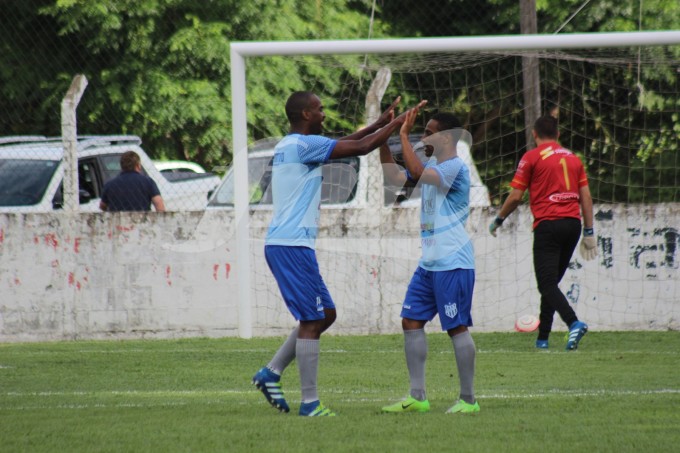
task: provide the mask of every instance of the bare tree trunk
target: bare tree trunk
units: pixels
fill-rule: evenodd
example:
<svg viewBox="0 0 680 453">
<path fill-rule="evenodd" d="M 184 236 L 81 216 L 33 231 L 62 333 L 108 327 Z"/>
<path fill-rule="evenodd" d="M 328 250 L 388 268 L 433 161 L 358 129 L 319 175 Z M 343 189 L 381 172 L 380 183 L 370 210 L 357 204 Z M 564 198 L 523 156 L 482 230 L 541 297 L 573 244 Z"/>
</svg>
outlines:
<svg viewBox="0 0 680 453">
<path fill-rule="evenodd" d="M 541 114 L 540 81 L 538 66 L 538 59 L 535 55 L 522 57 L 523 77 L 523 87 L 525 127 L 525 133 L 527 149 L 534 148 L 532 133 L 533 125 L 535 121 Z M 537 33 L 536 0 L 520 0 L 520 28 L 522 34 L 533 34 Z"/>
</svg>

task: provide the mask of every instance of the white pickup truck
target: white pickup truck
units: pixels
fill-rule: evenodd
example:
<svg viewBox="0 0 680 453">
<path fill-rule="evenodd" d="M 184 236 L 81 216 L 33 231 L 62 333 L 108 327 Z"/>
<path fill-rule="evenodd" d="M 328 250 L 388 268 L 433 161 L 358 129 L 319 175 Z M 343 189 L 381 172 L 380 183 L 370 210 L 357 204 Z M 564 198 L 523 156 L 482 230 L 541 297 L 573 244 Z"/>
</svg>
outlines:
<svg viewBox="0 0 680 453">
<path fill-rule="evenodd" d="M 138 136 L 118 136 L 79 136 L 77 146 L 80 211 L 99 211 L 99 201 L 104 183 L 120 172 L 120 155 L 127 151 L 135 151 L 140 157 L 144 172 L 154 180 L 158 186 L 168 211 L 205 210 L 208 199 L 221 180 L 213 173 L 203 173 L 171 180 L 164 177 L 141 147 L 141 140 Z M 40 136 L 0 137 L 0 212 L 49 212 L 61 209 L 63 202 L 63 144 L 60 137 L 51 138 Z"/>
<path fill-rule="evenodd" d="M 323 166 L 323 181 L 321 191 L 321 203 L 324 208 L 364 207 L 371 191 L 369 180 L 369 156 L 362 156 L 333 160 Z M 251 207 L 258 209 L 271 209 L 272 200 L 271 189 L 271 163 L 274 153 L 274 148 L 279 139 L 264 139 L 249 148 L 248 165 Z M 470 200 L 470 207 L 490 207 L 490 200 L 488 188 L 482 182 L 468 146 L 458 146 L 458 154 L 469 168 L 471 181 Z M 384 206 L 405 207 L 420 207 L 420 187 L 398 187 L 386 185 L 382 188 L 384 195 L 383 202 Z M 208 209 L 234 208 L 234 170 L 232 166 L 226 174 L 221 184 L 208 203 Z M 402 164 L 400 137 L 391 137 L 388 143 L 396 163 Z M 416 148 L 416 152 L 424 163 L 427 159 L 422 148 Z M 420 136 L 412 135 L 410 140 L 415 144 L 420 140 Z"/>
</svg>

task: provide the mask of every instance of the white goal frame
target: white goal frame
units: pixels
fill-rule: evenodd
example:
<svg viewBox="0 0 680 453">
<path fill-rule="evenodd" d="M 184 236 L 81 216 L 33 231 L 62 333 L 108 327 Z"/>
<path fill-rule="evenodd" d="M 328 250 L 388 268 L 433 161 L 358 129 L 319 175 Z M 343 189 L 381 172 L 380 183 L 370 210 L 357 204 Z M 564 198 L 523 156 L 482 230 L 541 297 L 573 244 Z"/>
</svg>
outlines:
<svg viewBox="0 0 680 453">
<path fill-rule="evenodd" d="M 235 271 L 238 289 L 237 293 L 239 310 L 239 337 L 252 338 L 250 283 L 250 257 L 248 173 L 247 133 L 246 72 L 245 59 L 249 57 L 307 55 L 354 54 L 401 53 L 468 52 L 493 51 L 515 51 L 609 47 L 623 47 L 680 44 L 680 31 L 652 31 L 647 32 L 629 32 L 562 34 L 535 34 L 470 37 L 428 38 L 411 39 L 288 41 L 266 42 L 232 42 L 230 46 L 233 144 L 234 185 L 235 239 L 237 264 Z"/>
</svg>

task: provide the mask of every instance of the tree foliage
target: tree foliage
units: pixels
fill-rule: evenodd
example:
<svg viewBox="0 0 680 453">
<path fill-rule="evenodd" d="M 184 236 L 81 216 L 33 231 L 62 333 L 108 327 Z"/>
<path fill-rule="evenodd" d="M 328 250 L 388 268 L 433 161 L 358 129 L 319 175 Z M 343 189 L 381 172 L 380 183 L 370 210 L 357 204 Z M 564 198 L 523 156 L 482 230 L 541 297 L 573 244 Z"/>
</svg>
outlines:
<svg viewBox="0 0 680 453">
<path fill-rule="evenodd" d="M 59 102 L 76 73 L 86 74 L 90 83 L 79 107 L 79 130 L 85 133 L 134 133 L 143 137 L 151 155 L 194 160 L 210 167 L 228 162 L 230 158 L 231 125 L 229 42 L 234 41 L 366 38 L 369 16 L 362 10 L 365 2 L 353 2 L 353 9 L 347 8 L 342 0 L 309 1 L 299 0 L 252 0 L 245 2 L 238 0 L 123 0 L 94 2 L 87 0 L 27 0 L 13 3 L 3 17 L 26 17 L 24 24 L 4 24 L 3 50 L 21 65 L 13 66 L 21 77 L 13 82 L 9 68 L 3 65 L 0 81 L 9 82 L 2 89 L 2 97 L 18 103 L 6 108 L 25 113 L 20 121 L 3 124 L 6 133 L 37 132 L 59 135 Z M 283 104 L 290 91 L 306 89 L 301 83 L 305 76 L 276 79 L 277 68 L 255 63 L 249 69 L 251 91 L 248 123 L 253 126 L 255 138 L 282 134 L 285 126 Z M 341 75 L 337 71 L 301 67 L 288 69 L 300 73 L 311 71 L 324 85 L 339 85 Z M 45 55 L 26 60 L 34 48 Z M 49 58 L 53 43 L 59 54 L 57 58 Z M 36 104 L 32 109 L 24 108 L 31 102 Z M 19 36 L 19 46 L 11 45 Z M 282 60 L 281 65 L 295 64 Z"/>
<path fill-rule="evenodd" d="M 0 50 L 4 58 L 0 70 L 0 135 L 60 134 L 60 102 L 75 74 L 85 74 L 90 82 L 78 110 L 79 132 L 94 134 L 132 133 L 143 137 L 145 149 L 154 157 L 189 159 L 211 168 L 228 164 L 231 158 L 231 104 L 229 48 L 230 42 L 367 38 L 371 28 L 373 37 L 416 37 L 498 35 L 519 33 L 519 0 L 443 0 L 428 3 L 417 0 L 381 0 L 371 24 L 372 0 L 24 0 L 4 2 L 0 23 Z M 646 191 L 635 188 L 637 180 L 658 179 L 660 188 L 674 184 L 679 172 L 667 170 L 678 150 L 678 97 L 678 78 L 677 65 L 663 64 L 665 58 L 677 62 L 679 57 L 654 50 L 656 66 L 638 71 L 633 65 L 617 79 L 597 67 L 575 71 L 572 63 L 542 65 L 543 95 L 547 103 L 585 112 L 570 119 L 569 130 L 581 133 L 563 137 L 569 145 L 588 154 L 592 171 L 604 182 L 599 188 L 601 200 L 645 200 Z M 327 129 L 339 133 L 358 126 L 344 116 L 345 111 L 363 109 L 363 95 L 345 92 L 370 83 L 360 69 L 343 66 L 341 57 L 316 61 L 280 57 L 248 59 L 248 127 L 251 141 L 283 134 L 288 126 L 282 108 L 290 91 L 312 89 L 334 94 L 323 100 L 327 108 Z M 473 135 L 496 136 L 486 142 L 483 173 L 492 192 L 498 195 L 525 147 L 522 116 L 521 69 L 513 59 L 502 68 L 480 67 L 474 75 L 484 80 L 496 79 L 493 85 L 479 84 L 463 93 L 449 93 L 456 110 L 474 128 Z M 536 0 L 539 33 L 557 33 L 680 29 L 680 3 L 676 0 L 623 1 Z M 426 82 L 410 74 L 422 97 L 436 96 L 436 86 L 464 86 L 467 73 L 432 73 Z M 567 82 L 580 87 L 575 97 L 561 86 Z M 597 98 L 604 113 L 588 112 Z M 658 134 L 642 134 L 653 123 L 658 125 Z M 677 193 L 659 195 L 659 199 L 677 199 Z M 403 101 L 407 105 L 416 100 L 412 92 Z M 596 144 L 586 138 L 597 135 L 604 139 Z M 388 91 L 386 100 L 403 93 Z"/>
</svg>

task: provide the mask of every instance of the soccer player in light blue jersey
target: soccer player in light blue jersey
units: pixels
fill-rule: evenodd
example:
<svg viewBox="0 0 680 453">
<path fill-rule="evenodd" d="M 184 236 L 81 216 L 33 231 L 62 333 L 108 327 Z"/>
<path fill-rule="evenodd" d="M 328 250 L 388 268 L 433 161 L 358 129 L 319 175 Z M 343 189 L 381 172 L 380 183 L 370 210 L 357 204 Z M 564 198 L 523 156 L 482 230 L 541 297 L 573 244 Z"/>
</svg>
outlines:
<svg viewBox="0 0 680 453">
<path fill-rule="evenodd" d="M 319 401 L 317 382 L 320 335 L 332 325 L 336 318 L 335 305 L 321 276 L 314 248 L 319 223 L 322 165 L 330 160 L 367 154 L 385 142 L 393 132 L 400 128 L 406 117 L 406 112 L 395 119 L 394 110 L 399 102 L 399 98 L 372 124 L 346 137 L 336 140 L 321 136 L 325 115 L 321 100 L 312 92 L 295 92 L 288 99 L 285 109 L 291 132 L 276 145 L 272 173 L 272 188 L 274 212 L 265 241 L 265 259 L 276 280 L 287 307 L 299 323 L 266 366 L 259 370 L 253 378 L 253 382 L 272 406 L 283 412 L 289 412 L 290 408 L 284 397 L 280 382 L 281 373 L 296 358 L 301 382 L 301 403 L 299 414 L 306 416 L 331 416 L 336 415 Z"/>
<path fill-rule="evenodd" d="M 471 306 L 475 277 L 474 247 L 464 227 L 469 214 L 470 173 L 463 160 L 457 156 L 457 148 L 471 145 L 472 140 L 468 132 L 462 129 L 456 117 L 449 113 L 437 113 L 428 121 L 422 140 L 428 160 L 424 165 L 415 153 L 408 136 L 414 124 L 417 111 L 409 111 L 399 131 L 406 172 L 396 165 L 388 147 L 382 145 L 380 152 L 385 179 L 393 184 L 412 185 L 421 184 L 421 233 L 422 254 L 417 268 L 408 286 L 401 312 L 405 354 L 410 383 L 410 394 L 403 400 L 383 408 L 384 413 L 428 412 L 431 407 L 426 394 L 425 369 L 428 347 L 424 326 L 438 314 L 442 330 L 447 332 L 452 342 L 460 384 L 458 400 L 446 413 L 477 413 L 480 409 L 474 394 L 475 345 L 468 329 L 472 325 Z"/>
</svg>

